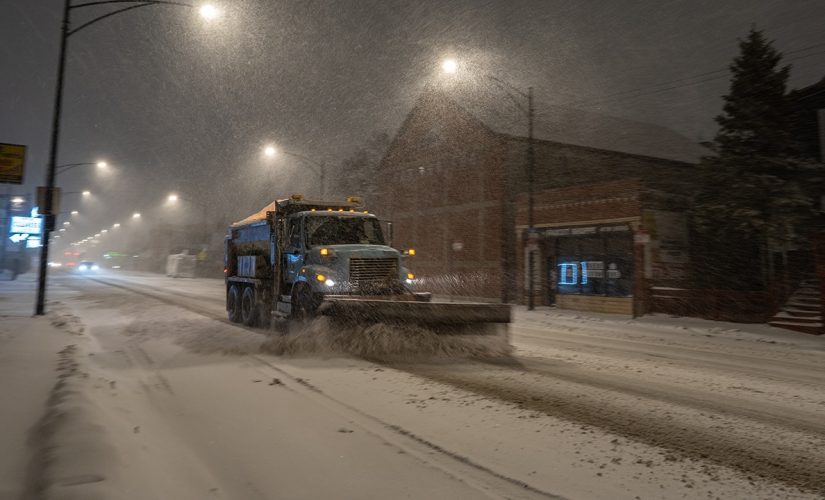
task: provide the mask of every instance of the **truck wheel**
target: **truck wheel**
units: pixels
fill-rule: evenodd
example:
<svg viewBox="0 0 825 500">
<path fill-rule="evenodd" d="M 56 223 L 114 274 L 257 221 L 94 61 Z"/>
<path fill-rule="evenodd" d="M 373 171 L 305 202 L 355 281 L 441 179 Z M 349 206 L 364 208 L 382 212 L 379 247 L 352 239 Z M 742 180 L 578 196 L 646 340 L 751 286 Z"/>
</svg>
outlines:
<svg viewBox="0 0 825 500">
<path fill-rule="evenodd" d="M 241 318 L 244 324 L 248 326 L 254 326 L 257 322 L 257 309 L 254 289 L 251 287 L 246 287 L 243 292 L 241 300 Z"/>
<path fill-rule="evenodd" d="M 314 316 L 316 308 L 311 289 L 305 284 L 300 283 L 295 286 L 292 295 L 291 318 L 297 320 L 305 320 Z"/>
<path fill-rule="evenodd" d="M 237 285 L 231 285 L 227 293 L 227 300 L 226 302 L 228 315 L 228 319 L 232 322 L 237 323 L 241 321 L 241 313 L 240 309 L 241 301 L 240 293 Z"/>
</svg>

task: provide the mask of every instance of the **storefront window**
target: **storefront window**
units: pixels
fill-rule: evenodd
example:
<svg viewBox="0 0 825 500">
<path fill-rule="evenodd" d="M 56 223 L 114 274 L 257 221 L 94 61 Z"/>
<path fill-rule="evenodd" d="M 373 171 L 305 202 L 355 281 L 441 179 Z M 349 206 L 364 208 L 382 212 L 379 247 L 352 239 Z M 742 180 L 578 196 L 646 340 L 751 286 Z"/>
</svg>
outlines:
<svg viewBox="0 0 825 500">
<path fill-rule="evenodd" d="M 554 235 L 556 279 L 557 292 L 561 294 L 572 294 L 614 296 L 627 296 L 631 294 L 632 286 L 632 275 L 633 251 L 631 234 L 627 226 L 602 226 L 604 227 L 580 228 L 578 234 L 572 230 L 566 234 L 556 229 Z"/>
</svg>

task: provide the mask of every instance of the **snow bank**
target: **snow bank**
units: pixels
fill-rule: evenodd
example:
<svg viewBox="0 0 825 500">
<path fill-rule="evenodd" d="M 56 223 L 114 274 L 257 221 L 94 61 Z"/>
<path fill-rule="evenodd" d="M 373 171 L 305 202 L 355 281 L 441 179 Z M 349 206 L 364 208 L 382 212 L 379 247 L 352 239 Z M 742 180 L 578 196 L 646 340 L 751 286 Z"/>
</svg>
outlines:
<svg viewBox="0 0 825 500">
<path fill-rule="evenodd" d="M 33 455 L 30 465 L 27 498 L 37 498 L 71 500 L 118 499 L 117 488 L 112 487 L 111 481 L 117 469 L 118 458 L 114 448 L 110 445 L 97 408 L 87 396 L 88 374 L 82 370 L 78 360 L 78 348 L 75 343 L 61 350 L 58 356 L 57 381 L 49 397 L 44 415 L 30 432 L 30 443 Z"/>
</svg>

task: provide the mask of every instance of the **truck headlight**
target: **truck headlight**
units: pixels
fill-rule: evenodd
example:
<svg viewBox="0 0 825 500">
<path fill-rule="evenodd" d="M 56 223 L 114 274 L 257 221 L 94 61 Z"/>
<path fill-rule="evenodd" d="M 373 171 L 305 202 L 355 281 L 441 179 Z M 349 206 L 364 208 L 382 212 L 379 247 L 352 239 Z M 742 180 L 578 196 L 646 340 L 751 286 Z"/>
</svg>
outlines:
<svg viewBox="0 0 825 500">
<path fill-rule="evenodd" d="M 331 287 L 335 286 L 335 281 L 331 279 L 326 279 L 325 282 L 324 282 L 327 287 Z"/>
</svg>

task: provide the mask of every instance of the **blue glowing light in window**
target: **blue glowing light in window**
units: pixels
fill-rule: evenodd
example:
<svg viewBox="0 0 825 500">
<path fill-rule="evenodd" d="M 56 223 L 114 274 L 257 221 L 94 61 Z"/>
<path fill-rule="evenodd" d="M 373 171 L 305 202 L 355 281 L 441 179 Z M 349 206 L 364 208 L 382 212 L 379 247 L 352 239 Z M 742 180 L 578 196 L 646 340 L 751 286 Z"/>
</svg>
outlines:
<svg viewBox="0 0 825 500">
<path fill-rule="evenodd" d="M 578 265 L 577 261 L 572 263 L 565 263 L 557 264 L 560 268 L 559 276 L 560 278 L 559 285 L 573 285 L 578 284 Z M 568 276 L 568 269 L 572 270 Z"/>
</svg>

